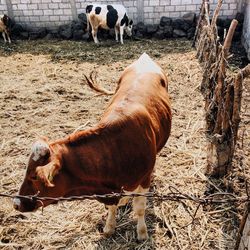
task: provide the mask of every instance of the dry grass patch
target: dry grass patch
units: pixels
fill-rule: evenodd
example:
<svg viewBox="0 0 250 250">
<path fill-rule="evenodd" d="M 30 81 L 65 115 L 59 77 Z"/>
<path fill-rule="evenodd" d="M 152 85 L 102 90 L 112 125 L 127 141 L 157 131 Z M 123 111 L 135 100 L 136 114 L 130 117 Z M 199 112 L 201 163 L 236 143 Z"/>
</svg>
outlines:
<svg viewBox="0 0 250 250">
<path fill-rule="evenodd" d="M 83 43 L 68 41 L 35 41 L 19 42 L 9 47 L 0 46 L 0 80 L 1 84 L 0 99 L 0 175 L 0 192 L 16 193 L 22 181 L 32 142 L 41 134 L 52 139 L 57 139 L 70 133 L 88 121 L 90 126 L 96 123 L 110 100 L 110 97 L 97 95 L 84 84 L 82 73 L 88 74 L 95 68 L 99 73 L 99 80 L 106 89 L 113 90 L 123 69 L 145 52 L 159 62 L 168 75 L 173 114 L 173 125 L 170 139 L 158 156 L 152 186 L 157 192 L 168 193 L 170 185 L 183 192 L 200 196 L 207 192 L 223 189 L 221 182 L 215 182 L 205 177 L 206 146 L 204 132 L 203 100 L 199 90 L 201 79 L 201 69 L 195 57 L 195 52 L 191 48 L 191 43 L 185 40 L 157 41 L 146 41 L 128 42 L 123 46 L 110 42 L 105 43 L 98 47 L 92 43 Z M 117 228 L 114 235 L 107 239 L 103 237 L 102 230 L 107 213 L 103 205 L 95 201 L 79 201 L 62 203 L 45 208 L 43 212 L 39 211 L 31 214 L 21 214 L 13 210 L 10 199 L 1 199 L 0 208 L 0 248 L 5 249 L 154 249 L 232 249 L 235 240 L 239 211 L 230 205 L 200 207 L 193 223 L 188 226 L 198 205 L 191 202 L 184 204 L 173 202 L 149 200 L 146 219 L 149 231 L 150 239 L 139 244 L 136 240 L 136 226 L 130 206 L 120 209 L 117 219 Z M 242 160 L 244 166 L 249 165 L 249 133 L 244 131 L 244 145 L 237 154 Z M 240 195 L 244 190 L 244 184 L 238 185 L 238 162 L 237 160 L 232 182 L 237 184 Z M 248 112 L 246 107 L 249 103 L 249 88 L 243 103 L 243 112 Z M 249 128 L 249 117 L 246 113 L 240 134 L 245 128 Z"/>
</svg>

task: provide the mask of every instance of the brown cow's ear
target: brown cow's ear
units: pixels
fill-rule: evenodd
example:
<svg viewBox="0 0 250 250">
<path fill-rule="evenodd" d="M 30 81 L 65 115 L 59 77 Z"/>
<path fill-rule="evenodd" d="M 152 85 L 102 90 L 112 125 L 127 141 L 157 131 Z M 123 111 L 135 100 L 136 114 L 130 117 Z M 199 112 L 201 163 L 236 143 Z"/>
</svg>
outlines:
<svg viewBox="0 0 250 250">
<path fill-rule="evenodd" d="M 39 179 L 42 180 L 47 187 L 54 187 L 53 180 L 54 176 L 59 172 L 60 168 L 60 163 L 56 161 L 53 161 L 44 166 L 40 166 L 36 168 L 36 173 Z"/>
<path fill-rule="evenodd" d="M 50 154 L 50 150 L 48 142 L 43 138 L 44 139 L 41 139 L 35 142 L 32 146 L 31 150 L 33 155 L 32 154 L 32 158 L 34 161 L 38 161 L 41 158 L 49 154 Z"/>
</svg>

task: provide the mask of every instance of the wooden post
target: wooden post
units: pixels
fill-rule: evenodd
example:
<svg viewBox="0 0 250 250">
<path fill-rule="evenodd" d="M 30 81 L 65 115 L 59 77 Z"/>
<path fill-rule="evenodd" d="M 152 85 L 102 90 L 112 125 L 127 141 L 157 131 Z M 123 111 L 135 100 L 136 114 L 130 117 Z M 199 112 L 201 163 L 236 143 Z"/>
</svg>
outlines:
<svg viewBox="0 0 250 250">
<path fill-rule="evenodd" d="M 250 249 L 250 216 L 249 212 L 250 204 L 247 204 L 246 207 L 244 214 L 240 223 L 240 225 L 238 235 L 236 241 L 235 247 L 234 250 L 246 250 Z"/>
<path fill-rule="evenodd" d="M 229 49 L 231 45 L 233 35 L 236 27 L 238 23 L 237 20 L 233 20 L 230 26 L 228 33 L 226 37 L 220 54 L 219 55 L 218 69 L 217 73 L 215 77 L 217 81 L 213 94 L 214 96 L 208 100 L 210 103 L 214 103 L 213 109 L 206 111 L 208 112 L 212 112 L 208 115 L 215 118 L 209 120 L 207 123 L 209 124 L 209 132 L 208 153 L 207 157 L 208 161 L 208 173 L 213 176 L 222 176 L 226 174 L 230 169 L 234 153 L 234 147 L 235 141 L 230 124 L 232 124 L 232 120 L 234 97 L 234 91 L 233 82 L 226 80 L 226 71 L 227 59 L 229 55 Z"/>
<path fill-rule="evenodd" d="M 249 250 L 250 248 L 250 215 L 248 214 L 244 227 L 241 239 L 239 246 L 237 250 Z"/>
<path fill-rule="evenodd" d="M 233 19 L 230 25 L 230 27 L 227 35 L 225 39 L 223 47 L 224 47 L 224 51 L 226 58 L 227 58 L 229 54 L 229 50 L 231 46 L 232 39 L 234 34 L 234 32 L 238 24 L 238 21 L 235 19 Z"/>
<path fill-rule="evenodd" d="M 193 40 L 192 47 L 196 47 L 197 46 L 196 43 L 198 39 L 199 41 L 199 37 L 201 30 L 202 20 L 204 16 L 205 8 L 205 0 L 203 0 L 201 6 L 198 22 L 197 23 L 195 32 Z"/>
<path fill-rule="evenodd" d="M 242 89 L 242 85 L 244 78 L 246 78 L 250 76 L 250 64 L 249 64 L 237 74 L 234 80 L 234 101 L 233 106 L 232 125 L 234 135 L 237 135 L 238 128 L 240 121 L 240 115 L 241 103 Z M 236 144 L 236 141 L 237 137 L 235 136 L 234 140 L 234 144 Z"/>
<path fill-rule="evenodd" d="M 232 79 L 227 79 L 226 76 L 227 61 L 234 32 L 238 22 L 234 19 L 231 24 L 223 46 L 219 43 L 216 23 L 223 0 L 219 0 L 210 25 L 205 16 L 208 12 L 207 2 L 203 0 L 199 21 L 196 29 L 194 43 L 197 50 L 197 56 L 203 67 L 203 77 L 201 85 L 201 91 L 205 98 L 206 123 L 207 135 L 209 140 L 207 150 L 207 174 L 215 176 L 223 176 L 229 172 L 234 154 L 240 118 L 242 92 L 243 79 L 250 76 L 250 63 L 243 69 Z M 238 236 L 234 250 L 250 250 L 250 203 L 248 203 L 240 225 Z M 209 50 L 209 56 L 206 55 Z"/>
<path fill-rule="evenodd" d="M 214 12 L 214 14 L 212 19 L 211 26 L 214 27 L 216 26 L 217 19 L 219 14 L 220 8 L 221 10 L 222 3 L 223 1 L 222 0 L 218 0 L 217 6 Z"/>
</svg>

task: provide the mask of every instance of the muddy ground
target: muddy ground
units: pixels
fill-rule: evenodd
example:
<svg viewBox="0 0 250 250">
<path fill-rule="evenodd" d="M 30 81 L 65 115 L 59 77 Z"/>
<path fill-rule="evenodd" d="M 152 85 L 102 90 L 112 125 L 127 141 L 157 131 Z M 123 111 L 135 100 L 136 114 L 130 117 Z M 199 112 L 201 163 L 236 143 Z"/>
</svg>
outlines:
<svg viewBox="0 0 250 250">
<path fill-rule="evenodd" d="M 244 83 L 244 96 L 242 108 L 242 121 L 239 133 L 239 140 L 234 168 L 229 177 L 218 180 L 214 180 L 205 175 L 206 163 L 206 145 L 203 100 L 199 90 L 201 79 L 201 68 L 195 57 L 195 52 L 191 47 L 191 42 L 186 40 L 143 41 L 125 41 L 124 47 L 112 41 L 103 42 L 100 46 L 89 43 L 66 41 L 17 41 L 11 46 L 0 43 L 0 189 L 1 193 L 16 194 L 23 178 L 32 143 L 40 136 L 46 136 L 53 140 L 64 137 L 86 122 L 91 126 L 97 123 L 111 97 L 98 95 L 87 87 L 83 79 L 83 73 L 88 74 L 94 69 L 98 71 L 98 80 L 106 89 L 113 90 L 116 86 L 116 82 L 124 68 L 145 52 L 157 61 L 167 73 L 169 80 L 169 90 L 172 102 L 173 120 L 171 136 L 168 142 L 158 156 L 151 188 L 163 193 L 169 193 L 169 186 L 185 193 L 200 196 L 213 191 L 229 191 L 241 195 L 245 195 L 245 181 L 248 177 L 250 139 L 249 134 L 249 108 L 250 97 L 249 80 Z M 118 211 L 116 232 L 111 238 L 105 238 L 101 233 L 107 213 L 103 205 L 95 201 L 82 201 L 66 202 L 46 207 L 43 212 L 40 210 L 34 213 L 22 214 L 14 210 L 10 198 L 0 198 L 0 249 L 174 249 L 233 249 L 242 212 L 244 205 L 228 204 L 213 206 L 200 206 L 197 212 L 195 221 L 192 218 L 198 205 L 191 202 L 181 202 L 149 200 L 146 217 L 150 238 L 144 242 L 136 242 L 136 226 L 130 204 Z"/>
</svg>

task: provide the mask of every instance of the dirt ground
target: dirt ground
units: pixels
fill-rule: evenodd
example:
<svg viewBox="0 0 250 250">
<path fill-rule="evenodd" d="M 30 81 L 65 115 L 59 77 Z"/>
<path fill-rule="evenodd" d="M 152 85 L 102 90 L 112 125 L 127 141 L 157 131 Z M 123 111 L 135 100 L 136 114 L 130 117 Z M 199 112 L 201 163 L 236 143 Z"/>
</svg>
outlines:
<svg viewBox="0 0 250 250">
<path fill-rule="evenodd" d="M 98 46 L 91 43 L 64 41 L 18 41 L 11 46 L 0 44 L 0 179 L 0 193 L 16 194 L 23 178 L 32 143 L 40 136 L 46 136 L 53 140 L 63 137 L 88 121 L 90 126 L 94 125 L 99 119 L 111 97 L 98 95 L 87 87 L 83 80 L 83 73 L 88 74 L 95 68 L 98 73 L 98 80 L 106 89 L 113 90 L 122 71 L 145 51 L 157 61 L 167 73 L 169 80 L 169 90 L 172 102 L 173 120 L 171 136 L 167 144 L 159 154 L 156 164 L 152 188 L 162 193 L 169 193 L 169 187 L 173 187 L 184 193 L 201 196 L 209 192 L 230 190 L 238 195 L 244 195 L 244 185 L 249 164 L 249 148 L 250 144 L 249 129 L 249 114 L 248 107 L 250 100 L 249 80 L 244 83 L 244 98 L 242 108 L 242 121 L 239 133 L 240 138 L 233 170 L 231 176 L 220 180 L 209 179 L 205 174 L 206 164 L 206 145 L 203 100 L 199 90 L 201 79 L 201 70 L 190 41 L 182 40 L 155 41 L 144 40 L 140 41 L 125 41 L 124 47 L 109 40 Z M 180 249 L 233 249 L 243 207 L 232 204 L 213 206 L 200 206 L 192 224 L 192 217 L 198 205 L 191 202 L 182 203 L 166 201 L 149 200 L 146 215 L 146 220 L 150 238 L 144 242 L 136 242 L 136 223 L 133 218 L 130 204 L 118 211 L 116 232 L 111 238 L 106 238 L 101 234 L 107 213 L 103 205 L 95 201 L 82 201 L 66 202 L 46 207 L 43 211 L 22 214 L 14 210 L 10 198 L 0 198 L 0 249 L 167 249 L 171 250 Z"/>
</svg>

